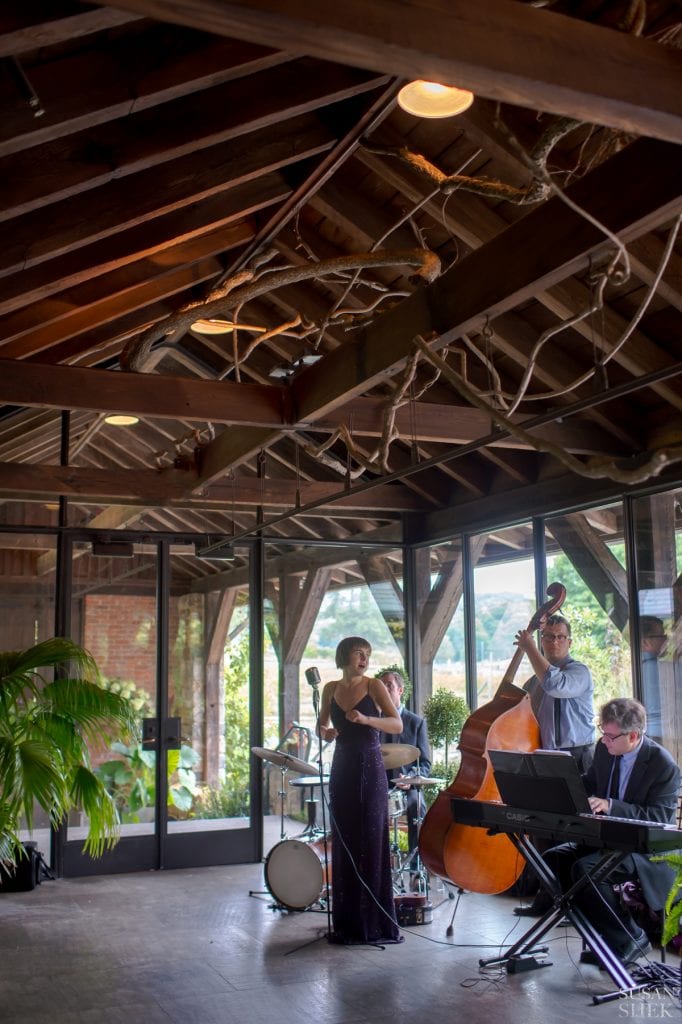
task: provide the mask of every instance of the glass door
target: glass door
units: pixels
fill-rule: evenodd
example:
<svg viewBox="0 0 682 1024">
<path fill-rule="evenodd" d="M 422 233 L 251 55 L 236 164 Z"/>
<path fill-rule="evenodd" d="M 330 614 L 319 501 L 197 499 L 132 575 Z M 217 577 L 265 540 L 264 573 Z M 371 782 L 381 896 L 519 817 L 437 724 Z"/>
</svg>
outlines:
<svg viewBox="0 0 682 1024">
<path fill-rule="evenodd" d="M 157 675 L 158 652 L 157 543 L 142 544 L 118 538 L 104 542 L 98 539 L 75 540 L 72 547 L 71 570 L 70 633 L 73 639 L 90 651 L 99 667 L 102 685 L 130 699 L 137 712 L 141 735 L 143 723 L 156 720 L 158 700 Z M 158 866 L 156 775 L 156 750 L 140 739 L 109 734 L 90 746 L 90 760 L 115 802 L 121 822 L 119 843 L 96 860 L 81 852 L 89 824 L 82 813 L 72 813 L 67 825 L 63 867 L 66 876 L 150 869 Z"/>
<path fill-rule="evenodd" d="M 107 736 L 89 749 L 92 762 L 114 800 L 121 820 L 120 841 L 96 861 L 81 852 L 88 822 L 77 814 L 68 822 L 63 873 L 73 875 L 241 862 L 258 859 L 257 829 L 253 825 L 249 746 L 259 738 L 250 737 L 252 696 L 259 672 L 252 664 L 249 548 L 243 548 L 234 562 L 198 557 L 194 543 L 117 539 L 103 544 L 89 539 L 74 541 L 72 562 L 71 636 L 93 653 L 102 674 L 103 685 L 130 698 L 139 718 L 139 737 Z"/>
</svg>

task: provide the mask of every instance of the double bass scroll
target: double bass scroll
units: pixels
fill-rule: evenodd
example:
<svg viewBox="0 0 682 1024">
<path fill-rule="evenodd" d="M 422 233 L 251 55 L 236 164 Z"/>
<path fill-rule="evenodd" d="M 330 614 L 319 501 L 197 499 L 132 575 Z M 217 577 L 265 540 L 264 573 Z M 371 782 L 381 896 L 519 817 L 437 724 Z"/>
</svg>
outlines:
<svg viewBox="0 0 682 1024">
<path fill-rule="evenodd" d="M 503 892 L 510 888 L 521 874 L 525 862 L 505 834 L 490 836 L 479 830 L 453 822 L 450 806 L 451 797 L 489 801 L 500 799 L 488 754 L 489 749 L 531 751 L 540 747 L 540 730 L 531 707 L 530 695 L 512 682 L 524 654 L 518 647 L 492 700 L 473 712 L 463 726 L 459 745 L 461 760 L 458 772 L 452 783 L 438 795 L 426 814 L 419 837 L 419 854 L 430 872 L 448 879 L 465 890 L 488 894 Z M 547 587 L 549 599 L 539 607 L 526 628 L 532 632 L 540 629 L 546 620 L 560 608 L 566 598 L 566 588 L 556 581 Z"/>
</svg>

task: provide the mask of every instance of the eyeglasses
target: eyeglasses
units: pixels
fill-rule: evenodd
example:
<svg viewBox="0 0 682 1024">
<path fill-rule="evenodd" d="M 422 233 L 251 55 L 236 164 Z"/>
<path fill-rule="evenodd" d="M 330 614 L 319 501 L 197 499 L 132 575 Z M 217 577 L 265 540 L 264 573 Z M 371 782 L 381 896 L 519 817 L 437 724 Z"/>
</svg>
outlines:
<svg viewBox="0 0 682 1024">
<path fill-rule="evenodd" d="M 619 732 L 615 734 L 605 732 L 603 726 L 599 725 L 597 727 L 599 732 L 600 732 L 605 740 L 610 741 L 614 741 L 621 737 L 629 734 L 630 730 L 624 731 Z"/>
<path fill-rule="evenodd" d="M 540 634 L 542 641 L 557 642 L 562 642 L 570 638 L 565 634 L 556 634 L 544 632 Z"/>
</svg>

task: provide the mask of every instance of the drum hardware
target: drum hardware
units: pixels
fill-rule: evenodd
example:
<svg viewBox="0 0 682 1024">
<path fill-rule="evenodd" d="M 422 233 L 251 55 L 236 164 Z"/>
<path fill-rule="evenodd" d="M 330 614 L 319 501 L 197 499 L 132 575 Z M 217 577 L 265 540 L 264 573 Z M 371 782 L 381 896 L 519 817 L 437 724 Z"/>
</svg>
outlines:
<svg viewBox="0 0 682 1024">
<path fill-rule="evenodd" d="M 409 873 L 409 882 L 411 891 L 421 894 L 428 898 L 429 886 L 429 875 L 421 859 L 418 845 L 403 856 L 398 855 L 398 862 L 394 871 L 394 890 L 399 893 L 404 893 L 406 890 L 404 878 L 405 873 Z M 399 776 L 392 780 L 395 786 L 413 786 L 421 790 L 427 786 L 437 786 L 441 783 L 440 779 L 417 774 L 412 776 Z M 419 831 L 423 817 L 416 817 L 414 821 Z M 394 823 L 394 843 L 397 849 L 397 843 Z M 406 790 L 401 787 L 400 791 L 404 794 Z"/>
<path fill-rule="evenodd" d="M 390 818 L 395 819 L 404 814 L 406 805 L 406 800 L 405 795 L 400 789 L 390 789 L 388 795 L 388 812 Z"/>
<path fill-rule="evenodd" d="M 326 911 L 327 927 L 325 938 L 330 942 L 332 937 L 331 887 L 331 845 L 328 840 L 327 825 L 324 792 L 323 743 L 320 727 L 320 698 L 319 685 L 321 678 L 318 669 L 313 667 L 305 670 L 305 677 L 312 690 L 312 700 L 318 738 L 318 750 L 317 765 L 313 772 L 303 773 L 309 776 L 316 771 L 321 789 L 322 805 L 322 820 L 323 836 L 322 840 L 312 844 L 322 847 L 322 859 L 321 864 L 326 891 L 324 898 L 318 895 L 318 900 Z M 293 953 L 320 940 L 314 939 L 288 952 Z"/>
<path fill-rule="evenodd" d="M 393 820 L 393 835 L 390 847 L 393 888 L 397 898 L 408 893 L 405 878 L 407 874 L 411 894 L 417 894 L 421 896 L 428 902 L 429 890 L 429 875 L 421 859 L 418 845 L 404 854 L 400 851 L 398 836 L 398 821 L 399 815 L 394 815 Z M 418 832 L 423 820 L 422 816 L 418 816 L 414 819 Z M 429 784 L 433 784 L 434 780 L 428 779 Z M 430 923 L 424 920 L 417 923 Z"/>
<path fill-rule="evenodd" d="M 287 838 L 284 828 L 284 803 L 286 794 L 285 785 L 285 779 L 286 773 L 289 769 L 310 775 L 316 771 L 316 767 L 294 756 L 281 751 L 274 750 L 257 746 L 253 746 L 250 750 L 260 758 L 279 767 L 280 773 L 280 787 L 278 794 L 280 805 L 280 840 Z"/>
<path fill-rule="evenodd" d="M 305 801 L 307 812 L 307 826 L 298 838 L 302 838 L 306 836 L 314 839 L 324 835 L 324 830 L 317 825 L 317 809 L 319 801 L 315 798 L 314 793 L 315 787 L 327 785 L 329 781 L 329 776 L 323 776 L 321 781 L 319 775 L 304 776 L 290 780 L 290 785 L 296 787 L 309 787 L 310 793 L 308 797 Z M 321 797 L 324 799 L 324 792 Z"/>
</svg>

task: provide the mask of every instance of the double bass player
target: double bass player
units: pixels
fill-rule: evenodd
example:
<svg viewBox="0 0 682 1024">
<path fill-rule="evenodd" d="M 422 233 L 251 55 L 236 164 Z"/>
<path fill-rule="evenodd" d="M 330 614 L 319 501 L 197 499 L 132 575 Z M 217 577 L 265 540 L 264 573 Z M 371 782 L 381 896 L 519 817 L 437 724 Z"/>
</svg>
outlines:
<svg viewBox="0 0 682 1024">
<path fill-rule="evenodd" d="M 519 630 L 515 642 L 528 658 L 536 675 L 526 687 L 531 694 L 531 703 L 540 727 L 542 749 L 569 751 L 576 760 L 582 774 L 588 771 L 594 755 L 595 731 L 594 686 L 589 667 L 569 656 L 572 641 L 570 624 L 565 617 L 557 614 L 548 617 L 540 633 L 542 649 L 538 648 L 530 630 Z"/>
</svg>

